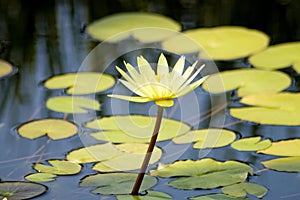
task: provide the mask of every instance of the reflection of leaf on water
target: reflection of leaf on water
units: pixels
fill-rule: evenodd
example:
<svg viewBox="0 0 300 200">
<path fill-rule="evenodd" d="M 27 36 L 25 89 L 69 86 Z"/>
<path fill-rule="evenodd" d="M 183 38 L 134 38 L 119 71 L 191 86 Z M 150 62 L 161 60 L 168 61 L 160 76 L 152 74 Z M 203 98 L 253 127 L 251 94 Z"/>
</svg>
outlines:
<svg viewBox="0 0 300 200">
<path fill-rule="evenodd" d="M 266 167 L 266 168 L 278 171 L 295 172 L 300 172 L 300 156 L 293 156 L 291 157 L 279 158 L 265 161 L 261 163 Z"/>
<path fill-rule="evenodd" d="M 262 141 L 260 141 L 261 139 L 261 137 L 259 136 L 255 137 L 243 138 L 241 139 L 236 141 L 231 144 L 232 148 L 236 149 L 240 151 L 256 151 L 265 149 L 271 146 L 271 142 L 272 143 L 270 139 L 266 139 Z"/>
<path fill-rule="evenodd" d="M 99 171 L 103 172 L 120 171 L 132 170 L 140 168 L 143 159 L 145 155 L 148 144 L 133 143 L 129 143 L 114 145 L 110 143 L 106 143 L 104 144 L 100 144 L 86 147 L 75 150 L 69 152 L 67 156 L 67 160 L 78 163 L 99 162 L 94 165 L 93 169 Z M 152 164 L 158 161 L 162 155 L 162 151 L 159 147 L 155 147 L 150 162 Z"/>
<path fill-rule="evenodd" d="M 207 195 L 203 195 L 195 197 L 189 198 L 191 200 L 250 200 L 252 199 L 240 197 L 233 197 L 229 195 L 223 194 L 209 194 Z"/>
<path fill-rule="evenodd" d="M 115 81 L 113 77 L 109 75 L 96 72 L 82 72 L 80 73 L 74 73 L 59 75 L 50 78 L 46 81 L 44 85 L 46 87 L 50 89 L 61 89 L 66 88 L 67 90 L 67 94 L 79 95 L 95 93 L 104 91 L 112 87 L 115 83 Z"/>
<path fill-rule="evenodd" d="M 200 160 L 196 161 L 190 160 L 181 161 L 177 161 L 171 164 L 161 164 L 157 170 L 152 170 L 151 175 L 163 177 L 179 177 L 175 180 L 168 183 L 175 188 L 186 189 L 192 189 L 201 188 L 205 189 L 218 187 L 221 186 L 225 186 L 245 181 L 248 175 L 253 173 L 252 168 L 246 164 L 235 161 L 218 162 L 210 158 Z"/>
<path fill-rule="evenodd" d="M 155 123 L 156 117 L 145 116 L 139 115 L 130 115 L 128 116 L 119 116 L 103 117 L 99 119 L 92 120 L 85 125 L 88 128 L 90 128 L 102 130 L 102 132 L 92 133 L 92 136 L 99 140 L 109 141 L 115 143 L 130 143 L 134 142 L 143 143 L 149 143 Z M 157 141 L 162 141 L 170 139 L 183 134 L 190 130 L 190 126 L 182 122 L 170 119 L 164 118 L 163 117 L 162 121 L 159 135 Z"/>
<path fill-rule="evenodd" d="M 190 131 L 186 134 L 177 137 L 173 139 L 173 142 L 177 144 L 183 144 L 187 143 L 196 142 L 194 145 L 194 148 L 213 148 L 222 147 L 227 145 L 234 141 L 236 137 L 236 134 L 232 131 L 223 129 L 213 128 L 209 128 L 211 129 L 206 129 L 194 130 Z"/>
<path fill-rule="evenodd" d="M 247 193 L 248 194 L 252 195 L 258 198 L 263 198 L 261 197 L 265 196 L 268 191 L 268 189 L 263 186 L 257 184 L 245 182 L 241 183 L 239 183 L 232 185 L 226 186 L 221 189 L 223 193 L 234 197 L 246 197 Z"/>
<path fill-rule="evenodd" d="M 58 97 L 53 97 L 47 100 L 46 105 L 48 109 L 58 112 L 69 113 L 88 113 L 88 110 L 100 110 L 100 104 L 99 102 L 89 98 L 80 97 L 68 96 L 60 96 Z"/>
<path fill-rule="evenodd" d="M 56 175 L 55 174 L 43 173 L 32 173 L 34 174 L 30 174 L 26 176 L 25 175 L 25 179 L 30 181 L 33 182 L 47 182 L 54 181 L 56 177 Z"/>
<path fill-rule="evenodd" d="M 235 70 L 230 70 L 210 75 L 203 83 L 203 89 L 212 93 L 222 93 L 226 91 L 237 90 L 238 96 L 244 96 L 254 94 L 269 93 L 273 93 L 281 91 L 285 89 L 290 86 L 291 82 L 291 78 L 283 72 L 258 70 L 259 69 L 239 69 Z"/>
<path fill-rule="evenodd" d="M 165 193 L 156 191 L 147 191 L 146 195 L 117 195 L 117 200 L 156 200 L 171 199 L 173 198 L 169 195 Z"/>
<path fill-rule="evenodd" d="M 137 174 L 133 173 L 104 173 L 106 174 L 102 174 L 90 175 L 86 177 L 81 181 L 80 186 L 98 187 L 96 189 L 92 191 L 92 193 L 103 194 L 128 194 L 130 193 L 135 181 Z M 157 179 L 154 177 L 147 175 L 144 176 L 143 182 L 139 191 L 143 191 L 148 189 L 152 187 L 157 183 Z"/>
<path fill-rule="evenodd" d="M 38 163 L 34 165 L 34 169 L 38 171 L 39 172 L 51 174 L 60 175 L 69 175 L 78 174 L 81 170 L 81 165 L 78 164 L 70 161 L 62 160 L 48 160 L 48 163 L 52 165 L 53 166 L 46 165 L 39 163 Z"/>
<path fill-rule="evenodd" d="M 45 135 L 49 137 L 53 140 L 57 140 L 66 138 L 70 137 L 74 135 L 78 132 L 78 129 L 76 125 L 68 121 L 61 119 L 56 119 L 51 118 L 47 119 L 43 119 L 27 122 L 18 127 L 17 131 L 21 136 L 26 138 L 33 139 L 41 137 Z"/>
<path fill-rule="evenodd" d="M 6 198 L 9 200 L 17 200 L 30 199 L 34 197 L 38 196 L 46 192 L 47 188 L 47 187 L 41 184 L 36 183 L 22 182 L 18 182 L 10 181 L 8 182 L 0 182 L 0 198 L 2 199 Z"/>
<path fill-rule="evenodd" d="M 282 125 L 286 125 L 295 126 L 300 125 L 300 120 L 299 116 L 300 108 L 300 94 L 296 93 L 282 92 L 283 93 L 271 94 L 263 94 L 251 95 L 243 97 L 240 102 L 246 104 L 251 105 L 251 107 L 247 107 L 233 108 L 230 109 L 230 113 L 233 117 L 244 120 L 258 123 L 263 124 Z"/>
</svg>

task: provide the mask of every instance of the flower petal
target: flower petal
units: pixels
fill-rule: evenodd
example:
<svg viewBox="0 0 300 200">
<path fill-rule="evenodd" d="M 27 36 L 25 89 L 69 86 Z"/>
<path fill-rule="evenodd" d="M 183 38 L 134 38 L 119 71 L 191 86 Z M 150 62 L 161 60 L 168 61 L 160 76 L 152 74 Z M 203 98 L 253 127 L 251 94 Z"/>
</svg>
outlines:
<svg viewBox="0 0 300 200">
<path fill-rule="evenodd" d="M 133 96 L 117 95 L 111 94 L 113 95 L 108 95 L 108 97 L 115 98 L 116 98 L 129 101 L 142 103 L 147 102 L 153 101 L 152 100 L 146 97 Z"/>
<path fill-rule="evenodd" d="M 161 54 L 158 61 L 157 68 L 157 74 L 159 77 L 166 76 L 164 75 L 169 73 L 168 63 L 164 55 L 162 54 Z"/>
<path fill-rule="evenodd" d="M 198 69 L 197 70 L 197 71 L 188 78 L 184 84 L 180 87 L 178 92 L 182 89 L 183 89 L 189 85 L 187 84 L 190 84 L 193 80 L 200 72 L 205 66 L 204 64 Z"/>
<path fill-rule="evenodd" d="M 209 76 L 206 76 L 202 78 L 197 81 L 196 81 L 189 85 L 185 87 L 177 93 L 177 97 L 179 97 L 183 96 L 192 91 L 195 89 L 205 81 L 208 77 Z"/>
<path fill-rule="evenodd" d="M 185 57 L 183 56 L 181 56 L 176 63 L 172 71 L 172 79 L 178 78 L 177 77 L 182 75 L 184 69 L 185 61 Z"/>
<path fill-rule="evenodd" d="M 155 77 L 155 73 L 152 68 L 151 66 L 146 59 L 141 56 L 137 58 L 138 67 L 141 75 L 147 80 L 152 82 L 156 82 L 157 81 Z"/>
<path fill-rule="evenodd" d="M 127 63 L 124 61 L 124 64 L 126 68 L 128 73 L 129 73 L 133 80 L 134 80 L 138 82 L 140 82 L 142 80 L 141 76 L 137 71 L 131 64 Z"/>
<path fill-rule="evenodd" d="M 174 101 L 171 99 L 169 100 L 159 100 L 155 101 L 156 104 L 162 107 L 170 107 L 174 105 Z"/>
<path fill-rule="evenodd" d="M 144 94 L 146 93 L 142 93 L 144 92 L 140 90 L 135 86 L 137 85 L 134 85 L 124 80 L 122 80 L 120 79 L 119 81 L 130 90 L 136 94 L 143 97 L 147 96 Z"/>
</svg>

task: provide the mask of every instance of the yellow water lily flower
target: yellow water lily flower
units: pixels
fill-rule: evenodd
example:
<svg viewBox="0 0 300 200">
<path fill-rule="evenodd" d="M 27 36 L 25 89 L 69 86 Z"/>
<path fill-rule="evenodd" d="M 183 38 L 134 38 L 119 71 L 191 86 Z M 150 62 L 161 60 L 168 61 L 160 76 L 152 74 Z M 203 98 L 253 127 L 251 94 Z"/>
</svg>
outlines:
<svg viewBox="0 0 300 200">
<path fill-rule="evenodd" d="M 116 65 L 116 68 L 125 80 L 121 80 L 119 81 L 138 96 L 128 96 L 112 94 L 107 96 L 135 102 L 141 102 L 139 103 L 154 101 L 158 105 L 162 107 L 171 107 L 174 103 L 173 99 L 183 96 L 196 88 L 203 83 L 207 76 L 200 79 L 192 83 L 191 83 L 198 74 L 203 69 L 204 65 L 197 69 L 196 67 L 197 63 L 196 61 L 192 66 L 189 66 L 184 72 L 185 57 L 181 56 L 170 73 L 168 63 L 164 55 L 161 54 L 158 61 L 156 74 L 147 60 L 141 56 L 137 57 L 138 68 L 139 72 L 130 64 L 125 62 L 124 63 L 128 72 L 128 74 Z"/>
</svg>

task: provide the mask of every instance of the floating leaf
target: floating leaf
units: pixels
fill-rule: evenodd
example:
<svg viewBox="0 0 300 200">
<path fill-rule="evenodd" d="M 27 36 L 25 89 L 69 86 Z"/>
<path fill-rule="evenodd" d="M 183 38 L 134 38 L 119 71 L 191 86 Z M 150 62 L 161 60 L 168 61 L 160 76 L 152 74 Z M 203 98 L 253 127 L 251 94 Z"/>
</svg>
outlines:
<svg viewBox="0 0 300 200">
<path fill-rule="evenodd" d="M 253 94 L 266 93 L 273 93 L 281 91 L 285 89 L 290 86 L 291 80 L 289 76 L 282 72 L 273 72 L 261 70 L 253 69 L 238 69 L 236 70 L 230 70 L 210 75 L 203 83 L 203 89 L 212 93 L 222 93 L 226 91 L 237 90 L 238 96 L 244 96 Z"/>
<path fill-rule="evenodd" d="M 235 149 L 239 150 L 240 151 L 253 151 L 262 150 L 267 148 L 271 146 L 272 142 L 270 141 L 272 140 L 266 139 L 260 142 L 261 138 L 262 137 L 258 136 L 256 137 L 244 138 L 236 141 L 231 144 L 231 146 Z"/>
<path fill-rule="evenodd" d="M 285 68 L 294 65 L 299 65 L 300 61 L 300 54 L 299 56 L 300 48 L 300 42 L 291 42 L 289 43 L 285 43 L 274 45 L 269 47 L 263 51 L 250 57 L 249 60 L 250 63 L 257 68 L 262 69 L 273 70 Z M 296 66 L 295 70 L 299 73 L 299 70 Z"/>
<path fill-rule="evenodd" d="M 80 97 L 68 96 L 61 96 L 59 97 L 53 97 L 49 99 L 46 103 L 47 108 L 54 111 L 58 112 L 69 113 L 88 113 L 88 110 L 100 110 L 100 103 L 92 99 Z"/>
<path fill-rule="evenodd" d="M 192 200 L 251 200 L 248 198 L 240 198 L 234 197 L 224 194 L 210 194 L 206 195 L 203 195 L 191 198 L 188 199 Z"/>
<path fill-rule="evenodd" d="M 173 142 L 177 144 L 182 144 L 186 143 L 197 142 L 194 144 L 194 148 L 213 148 L 225 146 L 231 143 L 235 140 L 236 136 L 236 135 L 233 131 L 222 129 L 215 128 L 211 128 L 209 129 L 193 130 L 181 136 L 177 137 L 173 139 Z"/>
<path fill-rule="evenodd" d="M 181 30 L 180 24 L 173 20 L 165 16 L 153 13 L 131 12 L 126 13 L 119 13 L 108 16 L 95 21 L 87 27 L 87 32 L 93 37 L 102 41 L 106 40 L 110 42 L 117 42 L 124 39 L 131 37 L 135 38 L 141 42 L 153 42 L 160 41 L 175 34 L 176 32 Z M 153 29 L 148 29 L 151 27 Z M 168 30 L 170 31 L 163 31 Z"/>
<path fill-rule="evenodd" d="M 0 198 L 2 199 L 15 200 L 19 200 L 30 199 L 34 197 L 38 196 L 46 192 L 47 188 L 46 186 L 37 183 L 21 182 L 0 182 Z"/>
<path fill-rule="evenodd" d="M 262 198 L 268 191 L 268 189 L 263 186 L 257 184 L 244 182 L 245 183 L 240 183 L 223 187 L 222 190 L 222 192 L 228 195 L 235 197 L 246 197 L 247 193 L 248 194 L 258 197 L 256 198 Z"/>
<path fill-rule="evenodd" d="M 131 143 L 122 144 L 114 145 L 110 143 L 105 143 L 107 144 L 102 144 L 86 147 L 76 150 L 70 152 L 67 156 L 67 160 L 79 163 L 98 162 L 92 169 L 103 172 L 119 171 L 132 170 L 140 168 L 141 164 L 146 152 L 148 146 L 147 144 Z M 162 150 L 155 146 L 150 162 L 152 164 L 158 161 L 162 154 Z"/>
<path fill-rule="evenodd" d="M 67 88 L 67 94 L 79 95 L 86 94 L 101 92 L 106 90 L 112 87 L 115 83 L 115 79 L 111 76 L 106 74 L 95 72 L 81 72 L 79 73 L 74 73 L 59 75 L 49 78 L 45 83 L 45 87 L 46 87 L 50 89 L 60 89 Z"/>
<path fill-rule="evenodd" d="M 267 154 L 279 156 L 300 156 L 300 139 L 293 139 L 289 140 L 284 140 L 277 142 L 272 142 L 272 145 L 268 148 L 264 150 L 258 151 L 258 153 L 262 153 Z"/>
<path fill-rule="evenodd" d="M 34 174 L 30 174 L 26 176 L 25 175 L 25 179 L 30 181 L 33 182 L 47 182 L 54 181 L 56 177 L 56 175 L 55 174 L 43 173 L 32 173 Z"/>
<path fill-rule="evenodd" d="M 261 163 L 265 166 L 265 167 L 270 169 L 279 171 L 294 172 L 300 172 L 300 157 L 296 156 L 298 157 L 293 157 L 279 158 L 271 160 L 268 160 Z"/>
<path fill-rule="evenodd" d="M 203 52 L 199 47 L 198 52 L 200 49 L 200 57 L 205 58 L 217 60 L 231 60 L 240 58 L 247 57 L 264 49 L 268 46 L 269 41 L 269 37 L 261 31 L 235 26 L 219 26 L 221 27 L 207 28 L 201 28 L 188 30 L 183 32 L 185 36 L 178 35 L 165 41 L 163 44 L 163 48 L 169 51 L 174 52 L 179 54 L 183 54 L 195 52 L 197 49 L 196 45 L 190 42 L 185 42 L 187 41 L 186 37 L 188 38 L 195 41 L 200 47 L 207 52 Z"/>
<path fill-rule="evenodd" d="M 61 119 L 54 119 L 48 118 L 50 119 L 44 119 L 36 120 L 25 123 L 18 127 L 18 132 L 21 136 L 26 138 L 33 139 L 41 137 L 45 135 L 46 135 L 51 138 L 51 139 L 56 140 L 62 139 L 70 137 L 74 135 L 78 132 L 78 129 L 76 125 L 68 121 Z"/>
<path fill-rule="evenodd" d="M 230 113 L 233 117 L 244 120 L 258 123 L 262 124 L 281 125 L 286 125 L 293 126 L 300 125 L 299 110 L 300 112 L 300 94 L 294 93 L 282 92 L 284 93 L 272 94 L 265 94 L 253 95 L 247 96 L 241 99 L 241 102 L 253 106 L 253 107 L 230 108 Z"/>
<path fill-rule="evenodd" d="M 4 77 L 12 73 L 13 71 L 13 66 L 9 63 L 5 61 L 0 59 L 0 78 Z"/>
<path fill-rule="evenodd" d="M 175 180 L 168 184 L 176 188 L 185 189 L 192 189 L 201 188 L 205 189 L 212 188 L 229 185 L 245 181 L 248 175 L 248 173 L 252 174 L 253 172 L 252 168 L 245 164 L 235 161 L 218 162 L 210 158 L 200 160 L 196 161 L 189 160 L 183 161 L 178 161 L 168 165 L 162 164 L 159 166 L 157 170 L 152 170 L 151 175 L 163 177 L 180 177 Z"/>
<path fill-rule="evenodd" d="M 92 191 L 93 193 L 102 194 L 130 194 L 132 188 L 135 182 L 137 175 L 138 174 L 130 173 L 108 173 L 104 174 L 100 174 L 92 175 L 86 177 L 81 181 L 80 186 L 93 186 L 98 188 Z M 145 175 L 139 191 L 143 191 L 148 189 L 152 187 L 157 183 L 157 179 L 154 177 L 147 175 Z"/>
<path fill-rule="evenodd" d="M 165 193 L 156 191 L 147 191 L 147 194 L 145 195 L 117 195 L 117 200 L 156 200 L 167 199 L 171 199 L 173 198 L 169 195 Z"/>
<path fill-rule="evenodd" d="M 50 166 L 42 164 L 39 163 L 35 164 L 34 169 L 38 171 L 39 172 L 51 174 L 62 175 L 71 175 L 79 173 L 81 170 L 81 165 L 80 165 L 76 163 L 64 160 L 48 160 L 48 162 L 53 166 Z"/>
<path fill-rule="evenodd" d="M 99 140 L 109 141 L 115 143 L 136 142 L 141 143 L 145 143 L 149 142 L 154 128 L 155 124 L 156 117 L 145 116 L 139 115 L 131 115 L 127 116 L 117 116 L 105 117 L 91 121 L 86 124 L 86 127 L 95 129 L 104 130 L 101 132 L 90 134 L 94 137 Z M 190 130 L 190 126 L 179 121 L 163 118 L 157 141 L 162 141 L 170 139 L 183 134 Z"/>
</svg>

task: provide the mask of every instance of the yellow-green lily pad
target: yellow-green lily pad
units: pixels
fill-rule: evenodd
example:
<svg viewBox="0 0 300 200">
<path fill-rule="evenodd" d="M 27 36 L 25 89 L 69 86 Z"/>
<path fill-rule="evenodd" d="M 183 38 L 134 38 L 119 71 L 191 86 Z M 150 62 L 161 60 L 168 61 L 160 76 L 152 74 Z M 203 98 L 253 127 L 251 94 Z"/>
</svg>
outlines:
<svg viewBox="0 0 300 200">
<path fill-rule="evenodd" d="M 300 59 L 300 42 L 288 42 L 290 43 L 285 43 L 274 45 L 269 47 L 263 51 L 254 55 L 249 58 L 249 62 L 255 67 L 260 69 L 273 70 L 285 68 L 290 66 L 295 65 L 294 69 L 299 73 L 300 71 L 299 67 Z"/>
<path fill-rule="evenodd" d="M 0 78 L 4 77 L 12 73 L 14 68 L 13 67 L 11 64 L 5 61 L 0 59 Z"/>
<path fill-rule="evenodd" d="M 124 13 L 119 13 L 107 16 L 91 23 L 87 28 L 87 32 L 94 38 L 98 39 L 102 41 L 117 42 L 124 39 L 131 37 L 136 39 L 141 42 L 146 42 L 144 43 L 160 41 L 176 33 L 175 31 L 180 31 L 181 27 L 179 23 L 175 21 L 168 17 L 158 14 L 153 13 L 133 12 L 126 12 Z M 172 31 L 163 31 L 165 30 L 174 30 Z"/>
<path fill-rule="evenodd" d="M 269 148 L 262 150 L 258 151 L 258 153 L 268 154 L 272 155 L 281 156 L 300 156 L 300 139 L 292 139 L 288 140 L 283 140 L 276 142 L 272 142 L 272 144 Z"/>
<path fill-rule="evenodd" d="M 94 165 L 93 169 L 99 171 L 103 172 L 122 171 L 130 170 L 139 169 L 145 155 L 148 145 L 139 143 L 130 143 L 114 145 L 110 143 L 100 144 L 86 147 L 71 151 L 67 156 L 67 160 L 78 163 L 99 162 Z M 162 154 L 162 149 L 155 147 L 152 155 L 150 160 L 150 164 L 157 162 L 160 158 Z"/>
<path fill-rule="evenodd" d="M 293 172 L 300 172 L 300 157 L 298 156 L 295 156 L 291 157 L 280 158 L 269 160 L 262 162 L 262 163 L 266 168 L 278 171 Z"/>
<path fill-rule="evenodd" d="M 262 141 L 260 136 L 258 136 L 256 137 L 243 138 L 241 139 L 236 141 L 231 144 L 232 148 L 236 149 L 240 151 L 256 151 L 265 149 L 271 146 L 272 144 L 271 140 L 270 139 L 266 139 Z"/>
<path fill-rule="evenodd" d="M 203 195 L 195 197 L 189 198 L 191 200 L 250 200 L 249 198 L 235 197 L 229 195 L 223 194 L 209 194 L 207 195 Z"/>
<path fill-rule="evenodd" d="M 54 181 L 56 177 L 56 175 L 55 174 L 43 173 L 32 173 L 34 174 L 30 174 L 26 176 L 25 175 L 25 179 L 32 182 L 47 182 Z"/>
<path fill-rule="evenodd" d="M 145 143 L 149 142 L 154 128 L 156 117 L 149 116 L 135 115 L 130 115 L 126 116 L 115 116 L 105 117 L 98 119 L 93 120 L 89 122 L 84 125 L 88 128 L 97 129 L 102 130 L 102 132 L 93 133 L 92 136 L 99 140 L 108 141 L 115 143 L 124 143 L 128 142 Z M 163 117 L 157 141 L 162 141 L 170 139 L 183 134 L 190 130 L 190 126 L 186 124 L 176 120 L 164 118 Z"/>
<path fill-rule="evenodd" d="M 295 126 L 300 125 L 300 120 L 299 116 L 300 108 L 300 94 L 296 93 L 282 92 L 283 93 L 271 94 L 262 94 L 252 95 L 246 96 L 241 99 L 241 102 L 245 104 L 251 105 L 251 107 L 247 107 L 233 108 L 230 109 L 230 115 L 234 117 L 242 120 L 249 121 L 261 124 L 280 125 L 284 125 Z"/>
<path fill-rule="evenodd" d="M 61 119 L 47 118 L 49 119 L 43 119 L 27 122 L 18 127 L 17 131 L 18 131 L 19 135 L 26 138 L 33 139 L 41 137 L 46 135 L 53 140 L 57 140 L 67 138 L 75 135 L 78 131 L 78 129 L 76 125 L 68 121 Z"/>
<path fill-rule="evenodd" d="M 209 158 L 205 158 L 205 159 L 194 161 L 193 160 L 177 161 L 171 164 L 160 164 L 157 170 L 151 170 L 151 175 L 155 176 L 166 177 L 177 177 L 177 179 L 168 183 L 173 187 L 183 189 L 194 189 L 199 188 L 204 189 L 217 188 L 215 187 L 225 186 L 245 181 L 248 175 L 253 173 L 253 169 L 249 166 L 243 163 L 233 161 L 219 162 L 213 159 Z"/>
<path fill-rule="evenodd" d="M 203 89 L 211 93 L 221 93 L 233 90 L 237 90 L 238 96 L 244 96 L 253 94 L 268 93 L 275 93 L 283 90 L 290 86 L 291 80 L 289 76 L 282 72 L 272 71 L 267 71 L 255 69 L 239 69 L 235 70 L 230 70 L 210 75 L 203 83 Z"/>
<path fill-rule="evenodd" d="M 115 79 L 111 76 L 110 75 L 96 72 L 81 72 L 79 73 L 73 73 L 58 75 L 52 77 L 45 81 L 44 85 L 49 89 L 61 89 L 65 88 L 67 89 L 66 93 L 68 94 L 79 95 L 95 93 L 104 91 L 112 87 L 115 83 Z"/>
<path fill-rule="evenodd" d="M 93 190 L 92 193 L 101 194 L 130 194 L 131 191 L 136 179 L 137 175 L 138 174 L 132 173 L 104 173 L 106 174 L 101 174 L 91 175 L 86 177 L 81 181 L 80 186 L 97 187 L 97 189 Z M 148 189 L 152 187 L 157 183 L 157 179 L 154 177 L 147 175 L 145 175 L 139 191 L 143 191 Z"/>
<path fill-rule="evenodd" d="M 183 32 L 186 37 L 181 35 L 177 35 L 173 38 L 171 38 L 163 43 L 163 48 L 169 51 L 174 52 L 180 54 L 185 54 L 200 51 L 199 56 L 204 59 L 223 60 L 230 60 L 247 57 L 264 49 L 268 46 L 270 38 L 264 33 L 260 31 L 252 29 L 248 29 L 244 27 L 234 26 L 219 26 L 221 27 L 205 28 L 200 28 L 188 30 Z M 201 47 L 197 49 L 196 45 L 190 42 L 186 42 L 188 37 L 193 40 Z"/>
<path fill-rule="evenodd" d="M 54 111 L 58 112 L 67 113 L 88 113 L 89 110 L 100 110 L 100 104 L 99 102 L 89 98 L 80 97 L 68 96 L 61 96 L 57 97 L 53 97 L 47 100 L 46 105 L 47 108 Z"/>
<path fill-rule="evenodd" d="M 214 148 L 226 146 L 234 141 L 236 137 L 236 134 L 232 131 L 224 129 L 212 128 L 208 129 L 193 130 L 181 136 L 179 136 L 173 139 L 173 142 L 177 144 L 183 144 L 188 143 L 195 142 L 194 147 L 195 148 L 201 148 L 199 149 L 208 148 Z"/>
<path fill-rule="evenodd" d="M 147 191 L 147 194 L 145 195 L 117 195 L 117 200 L 158 200 L 171 199 L 173 198 L 169 195 L 165 193 L 156 191 Z"/>
<path fill-rule="evenodd" d="M 239 183 L 232 185 L 226 186 L 221 189 L 223 193 L 234 197 L 246 197 L 247 193 L 248 194 L 252 195 L 258 198 L 262 198 L 267 194 L 268 190 L 266 187 L 254 183 L 244 182 L 243 183 Z"/>
<path fill-rule="evenodd" d="M 52 166 L 46 165 L 40 163 L 36 163 L 33 168 L 39 172 L 51 174 L 60 175 L 69 175 L 78 174 L 81 170 L 81 165 L 77 163 L 65 160 L 48 160 L 49 164 L 53 165 Z"/>
</svg>

